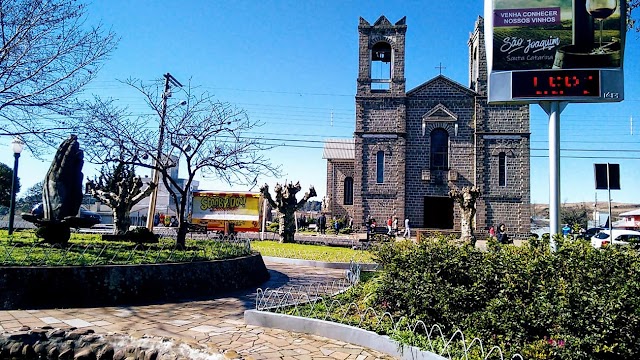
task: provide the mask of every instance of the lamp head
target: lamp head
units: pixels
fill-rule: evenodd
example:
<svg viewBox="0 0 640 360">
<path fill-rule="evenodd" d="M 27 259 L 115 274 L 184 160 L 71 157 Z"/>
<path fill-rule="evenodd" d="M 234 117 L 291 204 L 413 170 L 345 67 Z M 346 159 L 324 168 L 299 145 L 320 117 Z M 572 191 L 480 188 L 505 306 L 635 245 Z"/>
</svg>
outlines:
<svg viewBox="0 0 640 360">
<path fill-rule="evenodd" d="M 11 148 L 14 154 L 19 154 L 23 151 L 25 144 L 25 143 L 20 136 L 16 136 L 11 142 Z"/>
</svg>

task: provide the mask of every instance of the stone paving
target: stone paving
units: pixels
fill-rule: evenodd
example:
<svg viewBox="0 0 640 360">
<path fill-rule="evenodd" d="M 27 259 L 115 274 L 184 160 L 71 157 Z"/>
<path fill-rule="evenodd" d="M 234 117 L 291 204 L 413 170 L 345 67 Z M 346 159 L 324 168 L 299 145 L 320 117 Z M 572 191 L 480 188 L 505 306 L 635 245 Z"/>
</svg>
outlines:
<svg viewBox="0 0 640 360">
<path fill-rule="evenodd" d="M 171 338 L 186 343 L 205 345 L 211 353 L 224 354 L 224 358 L 249 360 L 268 359 L 298 360 L 315 359 L 353 359 L 357 360 L 394 359 L 387 355 L 344 342 L 316 336 L 245 325 L 243 319 L 244 310 L 255 308 L 255 289 L 226 294 L 212 299 L 152 305 L 93 308 L 20 310 L 0 311 L 0 331 L 13 331 L 25 326 L 33 328 L 42 326 L 88 328 L 99 334 L 116 333 L 127 334 L 137 338 L 145 335 L 157 337 Z M 344 276 L 344 270 L 328 269 L 289 265 L 265 262 L 272 277 L 261 288 L 275 288 L 285 285 L 300 285 L 335 280 Z"/>
</svg>

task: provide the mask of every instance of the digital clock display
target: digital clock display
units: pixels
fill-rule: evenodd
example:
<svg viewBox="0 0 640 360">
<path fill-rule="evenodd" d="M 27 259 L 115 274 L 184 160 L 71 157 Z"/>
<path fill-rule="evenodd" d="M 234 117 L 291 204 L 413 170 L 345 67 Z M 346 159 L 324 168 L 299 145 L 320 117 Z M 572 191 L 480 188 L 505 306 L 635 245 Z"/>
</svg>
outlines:
<svg viewBox="0 0 640 360">
<path fill-rule="evenodd" d="M 600 97 L 600 70 L 559 70 L 524 71 L 512 73 L 512 99 L 539 98 L 570 98 L 593 97 Z"/>
</svg>

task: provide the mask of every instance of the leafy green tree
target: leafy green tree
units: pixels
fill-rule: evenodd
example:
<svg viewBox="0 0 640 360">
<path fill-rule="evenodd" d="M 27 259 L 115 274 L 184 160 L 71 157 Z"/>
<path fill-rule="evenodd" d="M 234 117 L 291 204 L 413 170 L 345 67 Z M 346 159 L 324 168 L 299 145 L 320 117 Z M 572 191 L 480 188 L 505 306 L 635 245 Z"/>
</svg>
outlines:
<svg viewBox="0 0 640 360">
<path fill-rule="evenodd" d="M 13 170 L 8 166 L 6 164 L 0 163 L 0 206 L 10 207 Z M 20 190 L 20 182 L 18 177 L 15 190 L 17 194 Z"/>
<path fill-rule="evenodd" d="M 579 205 L 581 206 L 566 206 L 561 207 L 560 212 L 561 223 L 565 224 L 569 224 L 571 226 L 577 225 L 586 229 L 589 217 L 589 213 L 584 204 Z"/>
<path fill-rule="evenodd" d="M 35 204 L 42 202 L 43 190 L 44 181 L 40 181 L 40 182 L 27 189 L 26 193 L 17 201 L 17 209 L 23 212 L 29 212 Z"/>
</svg>

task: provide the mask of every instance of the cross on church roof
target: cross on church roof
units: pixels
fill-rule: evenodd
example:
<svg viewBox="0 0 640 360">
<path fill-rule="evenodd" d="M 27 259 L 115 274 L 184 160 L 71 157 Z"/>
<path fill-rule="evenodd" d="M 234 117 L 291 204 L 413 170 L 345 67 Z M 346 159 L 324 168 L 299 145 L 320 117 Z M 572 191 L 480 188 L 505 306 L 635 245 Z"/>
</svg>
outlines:
<svg viewBox="0 0 640 360">
<path fill-rule="evenodd" d="M 439 63 L 439 66 L 434 67 L 440 70 L 439 71 L 440 75 L 442 74 L 442 70 L 447 68 L 443 66 L 442 67 L 442 63 Z"/>
</svg>

